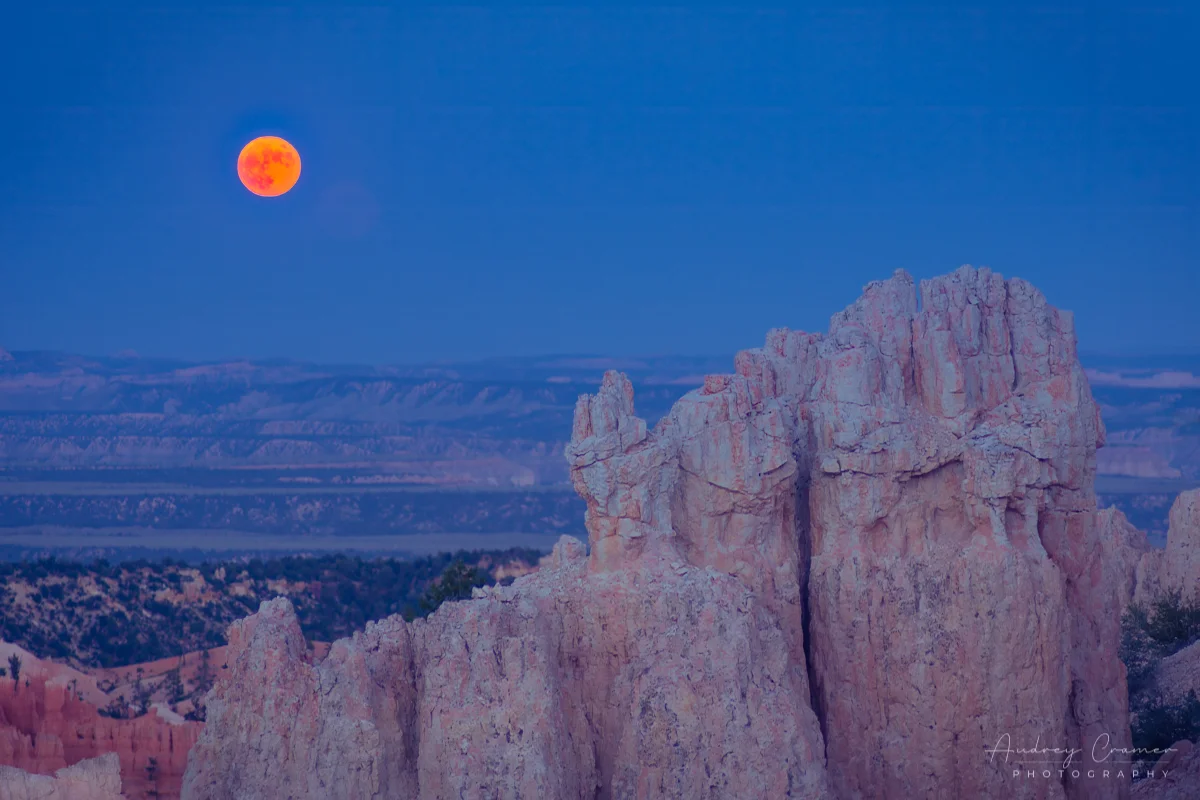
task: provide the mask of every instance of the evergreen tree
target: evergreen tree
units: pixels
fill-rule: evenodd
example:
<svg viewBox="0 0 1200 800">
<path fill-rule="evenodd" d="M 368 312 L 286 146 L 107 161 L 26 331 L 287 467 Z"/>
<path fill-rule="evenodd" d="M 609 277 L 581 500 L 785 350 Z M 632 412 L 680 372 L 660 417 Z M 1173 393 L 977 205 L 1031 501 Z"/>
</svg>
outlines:
<svg viewBox="0 0 1200 800">
<path fill-rule="evenodd" d="M 201 655 L 201 662 L 196 677 L 196 687 L 195 694 L 197 697 L 206 693 L 212 688 L 213 682 L 213 673 L 209 651 L 206 648 Z"/>
<path fill-rule="evenodd" d="M 14 681 L 14 692 L 19 685 L 20 673 L 22 666 L 22 659 L 14 652 L 8 659 L 9 669 Z"/>
<path fill-rule="evenodd" d="M 428 587 L 420 601 L 421 607 L 425 614 L 433 613 L 444 602 L 470 599 L 473 588 L 485 586 L 488 580 L 486 573 L 474 567 L 468 567 L 460 558 L 447 566 L 438 581 Z"/>
<path fill-rule="evenodd" d="M 151 704 L 152 688 L 147 685 L 144 681 L 144 668 L 138 667 L 133 692 L 135 706 L 139 716 L 147 713 Z"/>
<path fill-rule="evenodd" d="M 165 693 L 167 702 L 174 703 L 183 699 L 186 693 L 181 676 L 182 656 L 175 666 L 165 674 L 162 686 Z"/>
<path fill-rule="evenodd" d="M 148 782 L 150 786 L 146 793 L 146 797 L 152 798 L 156 798 L 160 797 L 157 782 L 159 775 L 159 769 L 156 758 L 150 757 L 145 769 Z"/>
</svg>

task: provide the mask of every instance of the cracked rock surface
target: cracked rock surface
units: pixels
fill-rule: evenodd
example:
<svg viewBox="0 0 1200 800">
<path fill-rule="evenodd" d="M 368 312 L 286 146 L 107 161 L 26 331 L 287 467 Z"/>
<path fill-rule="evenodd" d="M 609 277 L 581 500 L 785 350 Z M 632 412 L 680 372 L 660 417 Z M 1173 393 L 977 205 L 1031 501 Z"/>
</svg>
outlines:
<svg viewBox="0 0 1200 800">
<path fill-rule="evenodd" d="M 568 456 L 574 486 L 587 503 L 588 546 L 565 537 L 537 572 L 411 623 L 390 617 L 335 645 L 323 663 L 311 665 L 289 601 L 276 599 L 231 629 L 231 665 L 208 702 L 208 724 L 189 761 L 184 798 L 905 798 L 1127 798 L 1129 784 L 1011 779 L 1013 767 L 983 753 L 1006 733 L 1015 746 L 1086 747 L 1103 734 L 1117 747 L 1130 743 L 1124 670 L 1117 658 L 1120 610 L 1135 590 L 1132 556 L 1117 520 L 1097 513 L 1093 482 L 1103 427 L 1076 355 L 1073 321 L 1026 282 L 966 267 L 916 286 L 905 272 L 867 286 L 860 300 L 833 317 L 827 335 L 773 330 L 764 347 L 737 354 L 734 374 L 710 376 L 651 430 L 636 414 L 632 387 L 624 375 L 607 373 L 597 394 L 579 398 Z"/>
</svg>

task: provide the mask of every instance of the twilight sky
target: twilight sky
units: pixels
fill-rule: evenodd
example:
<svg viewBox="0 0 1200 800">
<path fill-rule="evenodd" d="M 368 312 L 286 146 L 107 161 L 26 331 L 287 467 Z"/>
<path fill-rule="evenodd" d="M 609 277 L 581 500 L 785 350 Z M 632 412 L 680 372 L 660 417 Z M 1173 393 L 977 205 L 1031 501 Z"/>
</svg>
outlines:
<svg viewBox="0 0 1200 800">
<path fill-rule="evenodd" d="M 1058 305 L 1075 310 L 1084 351 L 1200 351 L 1200 4 L 1187 0 L 1140 3 L 1054 2 L 855 3 L 617 8 L 613 4 L 493 7 L 325 4 L 35 3 L 5 10 L 0 59 L 0 346 L 103 354 L 131 348 L 144 354 L 205 358 L 280 356 L 329 361 L 400 362 L 562 352 L 623 354 L 722 353 L 758 344 L 773 325 L 818 330 L 868 282 L 902 267 L 924 278 L 968 262 L 1032 280 Z M 299 148 L 304 170 L 295 190 L 279 199 L 256 198 L 238 183 L 235 161 L 242 144 L 260 133 L 284 136 Z"/>
</svg>

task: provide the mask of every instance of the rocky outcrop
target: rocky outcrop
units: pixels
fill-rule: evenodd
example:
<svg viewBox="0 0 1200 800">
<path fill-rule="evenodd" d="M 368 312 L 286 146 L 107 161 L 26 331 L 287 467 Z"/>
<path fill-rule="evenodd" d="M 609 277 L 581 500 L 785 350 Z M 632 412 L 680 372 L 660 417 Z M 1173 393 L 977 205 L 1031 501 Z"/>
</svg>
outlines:
<svg viewBox="0 0 1200 800">
<path fill-rule="evenodd" d="M 1200 488 L 1179 494 L 1170 510 L 1166 550 L 1154 550 L 1146 553 L 1137 566 L 1135 603 L 1149 608 L 1157 598 L 1176 591 L 1184 601 L 1200 602 Z"/>
<path fill-rule="evenodd" d="M 1169 705 L 1182 704 L 1193 691 L 1200 696 L 1200 640 L 1196 642 L 1163 659 L 1156 667 L 1153 678 L 1153 686 L 1163 702 Z"/>
<path fill-rule="evenodd" d="M 582 543 L 564 536 L 547 568 L 477 600 L 445 606 L 428 620 L 409 625 L 394 616 L 334 645 L 322 664 L 309 665 L 292 608 L 286 599 L 270 600 L 255 616 L 231 628 L 231 665 L 210 698 L 206 731 L 193 752 L 183 794 L 186 798 L 543 797 L 746 797 L 827 796 L 816 720 L 787 677 L 790 669 L 783 631 L 735 578 L 653 559 L 633 570 L 596 577 L 589 571 Z"/>
<path fill-rule="evenodd" d="M 1134 800 L 1194 800 L 1200 793 L 1200 745 L 1185 740 L 1175 743 L 1171 748 L 1172 752 L 1164 754 L 1153 767 L 1154 775 L 1143 779 L 1136 784 L 1132 793 Z"/>
<path fill-rule="evenodd" d="M 1119 577 L 1117 588 L 1120 609 L 1122 613 L 1135 599 L 1137 592 L 1137 579 L 1138 569 L 1144 557 L 1154 552 L 1147 540 L 1146 534 L 1134 526 L 1118 508 L 1102 508 L 1097 515 L 1097 530 L 1111 567 Z"/>
<path fill-rule="evenodd" d="M 923 309 L 918 312 L 903 278 L 870 288 L 862 301 L 835 320 L 823 357 L 841 368 L 812 390 L 810 446 L 819 454 L 809 487 L 813 556 L 810 594 L 817 701 L 825 719 L 831 773 L 840 792 L 848 796 L 1058 796 L 1059 783 L 1013 784 L 1009 773 L 979 769 L 976 755 L 1005 733 L 1015 742 L 1068 741 L 1077 747 L 1107 732 L 1127 742 L 1123 672 L 1116 657 L 1118 599 L 1096 522 L 1092 488 L 1096 449 L 1104 433 L 1075 356 L 1071 316 L 1054 309 L 1027 283 L 967 270 L 922 285 Z M 1118 787 L 1071 787 L 1068 793 L 1091 797 L 1116 796 Z"/>
<path fill-rule="evenodd" d="M 114 753 L 79 762 L 72 766 L 59 769 L 52 776 L 29 773 L 14 767 L 0 766 L 0 800 L 124 800 L 118 758 Z"/>
<path fill-rule="evenodd" d="M 182 721 L 173 714 L 161 714 L 156 710 L 135 719 L 123 720 L 100 716 L 95 705 L 79 697 L 75 687 L 35 675 L 27 683 L 24 675 L 18 688 L 11 679 L 0 678 L 0 764 L 47 776 L 102 754 L 115 754 L 126 796 L 134 800 L 146 797 L 170 798 L 178 796 L 190 749 L 196 740 L 202 727 L 200 723 Z"/>
<path fill-rule="evenodd" d="M 733 375 L 711 375 L 651 429 L 635 414 L 632 385 L 620 374 L 608 373 L 596 395 L 579 398 L 568 456 L 574 486 L 586 502 L 590 552 L 565 539 L 540 571 L 409 625 L 394 617 L 334 645 L 325 662 L 310 665 L 290 606 L 274 600 L 231 632 L 231 666 L 209 701 L 209 723 L 189 763 L 185 798 L 347 797 L 1112 798 L 1128 796 L 1128 783 L 1014 778 L 1035 756 L 985 754 L 1006 740 L 1012 748 L 1129 745 L 1125 673 L 1117 657 L 1120 607 L 1132 589 L 1127 566 L 1110 556 L 1121 531 L 1098 516 L 1092 486 L 1103 427 L 1076 357 L 1073 321 L 1025 282 L 965 268 L 917 287 L 906 273 L 869 285 L 858 302 L 833 317 L 828 336 L 772 330 L 765 347 L 738 354 Z"/>
</svg>

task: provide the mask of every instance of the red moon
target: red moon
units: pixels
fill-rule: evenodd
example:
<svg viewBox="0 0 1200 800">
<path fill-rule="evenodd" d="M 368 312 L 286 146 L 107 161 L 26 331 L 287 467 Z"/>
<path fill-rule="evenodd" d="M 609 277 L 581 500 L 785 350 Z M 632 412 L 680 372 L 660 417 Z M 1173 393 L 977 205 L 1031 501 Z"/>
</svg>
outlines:
<svg viewBox="0 0 1200 800">
<path fill-rule="evenodd" d="M 259 196 L 273 197 L 284 194 L 296 184 L 301 170 L 301 164 L 299 154 L 295 147 L 282 138 L 274 136 L 261 136 L 245 145 L 238 158 L 238 174 L 241 181 L 250 191 Z"/>
</svg>

